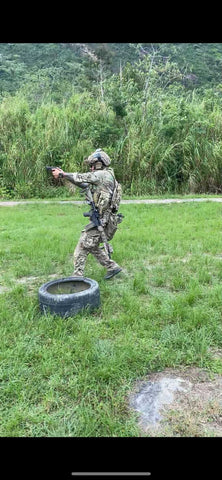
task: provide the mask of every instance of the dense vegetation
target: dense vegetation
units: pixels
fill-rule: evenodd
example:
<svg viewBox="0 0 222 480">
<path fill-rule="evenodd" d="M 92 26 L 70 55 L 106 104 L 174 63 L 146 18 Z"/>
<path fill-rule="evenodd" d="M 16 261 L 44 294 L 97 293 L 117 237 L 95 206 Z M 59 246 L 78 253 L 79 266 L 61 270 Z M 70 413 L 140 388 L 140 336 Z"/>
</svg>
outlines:
<svg viewBox="0 0 222 480">
<path fill-rule="evenodd" d="M 96 148 L 102 147 L 110 154 L 117 177 L 122 182 L 124 193 L 138 195 L 173 193 L 220 193 L 222 189 L 222 142 L 221 137 L 222 115 L 222 87 L 221 78 L 222 44 L 44 44 L 0 44 L 0 83 L 1 87 L 0 110 L 0 197 L 13 197 L 52 196 L 61 194 L 61 189 L 56 188 L 45 172 L 45 164 L 59 165 L 67 171 L 83 170 L 82 159 Z"/>
</svg>

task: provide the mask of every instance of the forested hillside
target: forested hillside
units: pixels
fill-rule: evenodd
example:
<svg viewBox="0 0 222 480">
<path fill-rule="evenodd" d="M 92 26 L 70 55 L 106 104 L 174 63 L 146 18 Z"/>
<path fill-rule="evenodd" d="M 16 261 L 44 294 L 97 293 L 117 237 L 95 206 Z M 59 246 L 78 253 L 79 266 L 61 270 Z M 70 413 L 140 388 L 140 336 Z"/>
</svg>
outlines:
<svg viewBox="0 0 222 480">
<path fill-rule="evenodd" d="M 222 82 L 221 74 L 222 62 L 222 43 L 155 43 L 151 44 L 109 43 L 44 43 L 5 43 L 0 46 L 0 196 L 4 198 L 10 197 L 55 196 L 62 192 L 50 182 L 44 167 L 48 164 L 56 164 L 71 172 L 82 168 L 82 159 L 100 146 L 110 154 L 117 177 L 122 183 L 124 192 L 128 194 L 141 195 L 168 193 L 220 193 L 222 189 Z"/>
</svg>

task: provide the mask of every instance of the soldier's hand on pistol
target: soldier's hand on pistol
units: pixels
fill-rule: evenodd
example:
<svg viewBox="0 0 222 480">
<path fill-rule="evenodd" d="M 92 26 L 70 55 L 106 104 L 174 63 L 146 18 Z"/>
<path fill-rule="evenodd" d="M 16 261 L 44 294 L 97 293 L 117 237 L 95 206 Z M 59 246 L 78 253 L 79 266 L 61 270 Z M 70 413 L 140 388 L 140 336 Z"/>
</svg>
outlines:
<svg viewBox="0 0 222 480">
<path fill-rule="evenodd" d="M 52 175 L 55 176 L 53 177 L 57 179 L 58 178 L 60 173 L 64 174 L 64 172 L 61 168 L 57 167 L 58 168 L 52 169 Z"/>
</svg>

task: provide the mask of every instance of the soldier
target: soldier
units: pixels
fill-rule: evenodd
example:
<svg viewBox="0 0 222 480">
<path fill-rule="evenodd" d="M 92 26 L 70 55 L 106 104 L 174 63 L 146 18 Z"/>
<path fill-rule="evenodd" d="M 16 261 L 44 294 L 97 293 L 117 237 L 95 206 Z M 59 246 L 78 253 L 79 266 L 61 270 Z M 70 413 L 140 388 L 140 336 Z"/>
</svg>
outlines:
<svg viewBox="0 0 222 480">
<path fill-rule="evenodd" d="M 108 155 L 99 148 L 83 162 L 90 166 L 90 172 L 86 173 L 67 173 L 59 168 L 53 168 L 52 173 L 54 178 L 63 177 L 76 185 L 87 182 L 90 186 L 94 203 L 99 213 L 101 223 L 104 229 L 107 240 L 110 240 L 114 235 L 117 229 L 117 225 L 119 222 L 119 218 L 115 210 L 111 204 L 116 181 L 113 169 L 109 167 L 111 161 Z M 107 269 L 107 273 L 104 278 L 107 280 L 122 271 L 119 265 L 110 258 L 106 250 L 98 246 L 102 242 L 101 233 L 92 222 L 83 229 L 78 243 L 74 252 L 74 269 L 73 276 L 84 276 L 84 270 L 87 257 L 89 253 L 93 254 L 99 263 Z"/>
</svg>

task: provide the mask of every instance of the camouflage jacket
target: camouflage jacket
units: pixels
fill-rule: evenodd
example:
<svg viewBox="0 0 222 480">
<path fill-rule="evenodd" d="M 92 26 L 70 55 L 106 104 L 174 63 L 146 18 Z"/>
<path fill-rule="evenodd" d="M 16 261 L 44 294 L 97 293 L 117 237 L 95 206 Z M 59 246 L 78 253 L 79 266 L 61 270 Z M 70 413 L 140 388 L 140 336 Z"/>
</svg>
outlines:
<svg viewBox="0 0 222 480">
<path fill-rule="evenodd" d="M 68 179 L 72 182 L 77 185 L 83 183 L 89 183 L 95 205 L 98 209 L 100 216 L 103 217 L 105 212 L 109 209 L 114 188 L 115 184 L 115 177 L 114 172 L 112 168 L 108 167 L 101 170 L 91 172 L 83 173 L 74 173 L 68 174 Z"/>
</svg>

